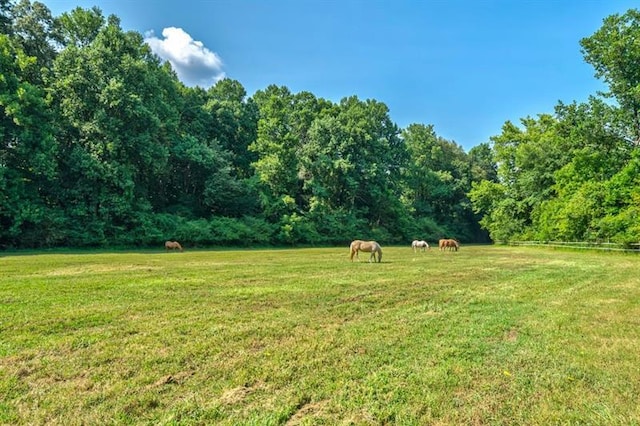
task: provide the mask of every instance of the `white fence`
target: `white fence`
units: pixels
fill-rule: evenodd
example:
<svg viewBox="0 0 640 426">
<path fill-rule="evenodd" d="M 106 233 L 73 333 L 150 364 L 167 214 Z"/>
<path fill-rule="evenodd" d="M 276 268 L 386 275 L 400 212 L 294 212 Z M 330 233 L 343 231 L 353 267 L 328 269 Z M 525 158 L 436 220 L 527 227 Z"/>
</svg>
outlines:
<svg viewBox="0 0 640 426">
<path fill-rule="evenodd" d="M 571 242 L 559 241 L 510 241 L 505 244 L 516 246 L 534 246 L 557 247 L 581 249 L 596 250 L 614 251 L 633 252 L 640 252 L 640 243 L 624 244 L 605 242 L 587 242 L 575 241 Z"/>
</svg>

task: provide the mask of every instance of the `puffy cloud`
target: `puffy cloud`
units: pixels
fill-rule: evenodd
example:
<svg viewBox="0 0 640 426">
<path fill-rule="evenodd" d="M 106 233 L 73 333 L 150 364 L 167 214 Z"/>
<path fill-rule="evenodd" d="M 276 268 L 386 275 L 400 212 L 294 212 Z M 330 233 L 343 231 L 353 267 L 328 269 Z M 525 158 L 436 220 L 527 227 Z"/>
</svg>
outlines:
<svg viewBox="0 0 640 426">
<path fill-rule="evenodd" d="M 181 28 L 169 27 L 162 30 L 162 39 L 155 37 L 154 32 L 146 33 L 145 41 L 159 57 L 170 62 L 181 81 L 190 86 L 210 87 L 225 76 L 222 70 L 223 63 L 219 56 L 205 47 L 201 41 L 196 41 L 186 32 Z"/>
</svg>

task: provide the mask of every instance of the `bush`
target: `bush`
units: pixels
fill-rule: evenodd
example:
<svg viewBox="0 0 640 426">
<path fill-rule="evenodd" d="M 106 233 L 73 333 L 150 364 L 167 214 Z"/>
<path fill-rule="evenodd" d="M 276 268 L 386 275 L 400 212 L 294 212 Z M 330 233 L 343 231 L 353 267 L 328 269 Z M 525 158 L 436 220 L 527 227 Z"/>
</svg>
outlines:
<svg viewBox="0 0 640 426">
<path fill-rule="evenodd" d="M 277 242 L 287 244 L 308 243 L 315 244 L 320 243 L 322 239 L 316 228 L 315 224 L 307 218 L 296 213 L 283 216 L 279 225 L 279 232 L 277 236 Z"/>
<path fill-rule="evenodd" d="M 214 217 L 210 220 L 200 219 L 188 221 L 181 225 L 176 233 L 179 240 L 185 244 L 195 246 L 220 245 L 227 245 L 246 246 L 258 244 L 269 244 L 272 240 L 274 226 L 269 224 L 263 220 L 251 217 L 236 218 L 220 217 Z"/>
</svg>

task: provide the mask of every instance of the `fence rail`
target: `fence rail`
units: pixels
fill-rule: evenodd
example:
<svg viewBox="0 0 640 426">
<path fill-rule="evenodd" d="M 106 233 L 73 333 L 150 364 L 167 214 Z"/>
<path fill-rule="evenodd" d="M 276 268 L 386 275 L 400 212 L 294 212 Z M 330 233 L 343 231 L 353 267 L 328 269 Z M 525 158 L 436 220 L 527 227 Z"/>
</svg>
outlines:
<svg viewBox="0 0 640 426">
<path fill-rule="evenodd" d="M 509 241 L 505 243 L 514 246 L 533 246 L 556 247 L 571 248 L 593 250 L 615 251 L 632 252 L 640 252 L 640 242 L 636 243 L 623 244 L 607 242 L 591 242 L 575 241 L 571 242 L 561 241 Z"/>
</svg>

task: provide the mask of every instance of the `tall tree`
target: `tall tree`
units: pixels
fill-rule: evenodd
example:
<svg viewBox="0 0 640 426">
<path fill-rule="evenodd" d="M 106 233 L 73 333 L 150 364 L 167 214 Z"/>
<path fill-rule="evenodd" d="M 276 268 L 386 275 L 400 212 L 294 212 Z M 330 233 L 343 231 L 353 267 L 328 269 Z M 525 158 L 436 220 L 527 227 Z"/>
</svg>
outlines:
<svg viewBox="0 0 640 426">
<path fill-rule="evenodd" d="M 400 202 L 401 187 L 400 182 L 401 172 L 406 156 L 405 146 L 399 135 L 399 128 L 390 120 L 388 107 L 383 103 L 373 100 L 362 101 L 353 96 L 341 100 L 337 119 L 343 130 L 344 137 L 343 156 L 353 165 L 350 170 L 351 178 L 355 183 L 351 203 L 346 207 L 356 209 L 365 218 L 372 228 L 389 229 L 395 230 L 399 216 L 403 214 Z"/>
<path fill-rule="evenodd" d="M 459 238 L 470 238 L 468 226 L 464 224 L 472 213 L 466 195 L 470 188 L 470 164 L 467 155 L 460 146 L 454 142 L 448 141 L 438 136 L 431 125 L 413 124 L 404 129 L 403 136 L 409 155 L 409 161 L 405 170 L 405 179 L 407 187 L 404 200 L 408 202 L 417 217 L 429 217 L 443 228 L 440 231 Z M 434 235 L 434 237 L 442 237 L 446 235 Z"/>
<path fill-rule="evenodd" d="M 210 88 L 207 93 L 207 101 L 204 109 L 213 117 L 211 130 L 223 148 L 230 153 L 235 175 L 241 178 L 249 178 L 253 173 L 251 165 L 257 158 L 248 148 L 251 143 L 256 140 L 259 110 L 253 99 L 248 99 L 244 87 L 237 81 L 229 79 L 223 79 Z"/>
<path fill-rule="evenodd" d="M 28 56 L 5 35 L 0 34 L 0 96 L 0 201 L 0 239 L 15 245 L 21 240 L 23 245 L 36 246 L 57 243 L 57 228 L 60 224 L 54 196 L 54 184 L 57 173 L 55 161 L 57 146 L 52 134 L 51 123 L 51 115 L 45 101 L 44 89 L 26 80 L 25 76 L 33 75 L 37 66 L 36 58 Z"/>
<path fill-rule="evenodd" d="M 12 4 L 11 0 L 0 0 L 0 34 L 5 34 L 10 35 L 12 32 L 11 24 L 12 20 L 11 16 Z"/>
<path fill-rule="evenodd" d="M 95 6 L 90 9 L 85 9 L 78 7 L 69 12 L 65 12 L 61 16 L 57 18 L 56 27 L 58 32 L 58 36 L 63 46 L 67 46 L 84 47 L 89 45 L 98 35 L 100 31 L 105 25 L 105 20 L 101 10 Z"/>
<path fill-rule="evenodd" d="M 45 68 L 50 68 L 56 55 L 56 46 L 59 41 L 58 34 L 56 30 L 56 22 L 47 6 L 40 2 L 27 0 L 20 0 L 12 9 L 12 35 L 19 44 L 24 52 L 29 56 L 35 57 L 37 61 L 37 72 L 32 73 L 30 79 L 40 78 L 40 69 Z"/>
<path fill-rule="evenodd" d="M 491 147 L 488 143 L 482 143 L 474 147 L 468 152 L 471 168 L 471 178 L 472 182 L 478 182 L 483 180 L 487 180 L 492 182 L 496 182 L 498 178 L 497 173 L 497 165 L 493 157 L 493 153 Z"/>
<path fill-rule="evenodd" d="M 314 119 L 331 105 L 327 102 L 319 99 L 307 92 L 292 94 L 288 88 L 271 85 L 263 91 L 258 91 L 253 97 L 259 109 L 259 116 L 256 140 L 248 147 L 257 156 L 252 165 L 263 188 L 262 194 L 263 202 L 268 214 L 278 216 L 285 213 L 302 212 L 308 209 L 308 198 L 304 191 L 304 177 L 302 171 L 301 154 L 308 139 L 308 134 Z"/>
<path fill-rule="evenodd" d="M 557 119 L 547 114 L 542 114 L 536 119 L 528 117 L 521 120 L 522 129 L 509 121 L 503 125 L 501 134 L 492 138 L 495 161 L 498 165 L 498 182 L 486 181 L 473 185 L 470 195 L 475 211 L 484 215 L 482 222 L 493 238 L 504 240 L 517 235 L 521 238 L 524 233 L 531 231 L 532 213 L 543 201 L 548 200 L 554 196 L 555 173 L 568 160 L 564 140 L 557 132 Z"/>
<path fill-rule="evenodd" d="M 50 82 L 52 101 L 60 115 L 60 140 L 62 144 L 65 176 L 63 184 L 68 185 L 66 205 L 72 206 L 74 214 L 95 225 L 91 228 L 97 244 L 133 226 L 137 215 L 151 210 L 150 198 L 157 180 L 165 172 L 169 153 L 168 146 L 175 135 L 178 118 L 175 104 L 176 94 L 175 76 L 169 74 L 138 33 L 121 31 L 118 18 L 111 16 L 94 40 L 87 46 L 70 45 L 60 53 L 55 62 Z"/>
<path fill-rule="evenodd" d="M 291 131 L 292 123 L 293 95 L 288 88 L 271 85 L 264 90 L 256 92 L 253 98 L 258 106 L 260 115 L 258 121 L 257 138 L 248 148 L 255 153 L 257 159 L 252 164 L 263 188 L 262 195 L 262 202 L 268 215 L 275 219 L 284 211 L 296 211 L 295 197 L 298 192 L 297 161 L 296 154 L 299 144 L 295 134 Z"/>
<path fill-rule="evenodd" d="M 632 124 L 629 136 L 635 145 L 640 145 L 640 69 L 638 65 L 640 58 L 640 12 L 636 9 L 631 9 L 623 14 L 614 14 L 604 19 L 602 27 L 591 36 L 581 40 L 582 52 L 586 61 L 595 67 L 596 77 L 601 78 L 608 84 L 610 91 L 607 95 L 615 97 L 620 106 L 629 116 Z"/>
<path fill-rule="evenodd" d="M 236 135 L 240 132 L 235 121 L 230 123 L 222 131 L 219 121 L 220 110 L 226 110 L 227 106 L 212 107 L 211 94 L 199 87 L 191 88 L 180 85 L 181 100 L 177 103 L 180 115 L 178 135 L 170 145 L 170 159 L 162 188 L 165 199 L 163 209 L 200 218 L 207 218 L 212 215 L 231 216 L 238 216 L 255 213 L 255 202 L 251 198 L 249 185 L 238 177 L 234 163 L 234 153 L 226 149 L 222 142 L 228 134 Z"/>
</svg>

